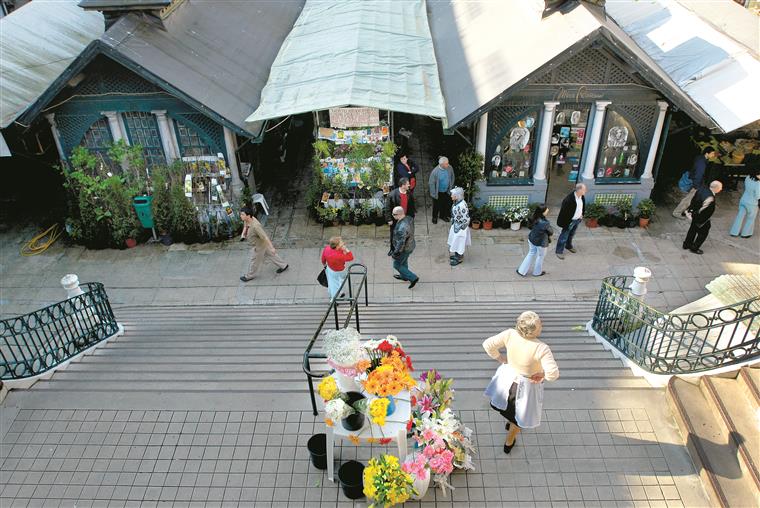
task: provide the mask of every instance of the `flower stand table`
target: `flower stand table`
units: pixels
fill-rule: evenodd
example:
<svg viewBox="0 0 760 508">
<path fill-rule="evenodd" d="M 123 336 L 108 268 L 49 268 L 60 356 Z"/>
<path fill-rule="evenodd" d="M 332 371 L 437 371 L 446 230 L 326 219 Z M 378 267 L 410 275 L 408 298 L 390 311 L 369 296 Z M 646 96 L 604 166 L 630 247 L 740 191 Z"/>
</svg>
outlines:
<svg viewBox="0 0 760 508">
<path fill-rule="evenodd" d="M 402 391 L 395 397 L 396 409 L 392 414 L 386 417 L 385 425 L 381 427 L 374 424 L 368 416 L 363 427 L 357 431 L 349 431 L 344 429 L 340 421 L 334 422 L 334 426 L 327 426 L 326 435 L 327 467 L 328 479 L 334 482 L 334 441 L 336 437 L 349 439 L 355 444 L 379 442 L 383 439 L 383 443 L 395 441 L 398 448 L 398 458 L 403 461 L 407 454 L 407 423 L 411 415 L 410 396 L 409 391 Z"/>
</svg>

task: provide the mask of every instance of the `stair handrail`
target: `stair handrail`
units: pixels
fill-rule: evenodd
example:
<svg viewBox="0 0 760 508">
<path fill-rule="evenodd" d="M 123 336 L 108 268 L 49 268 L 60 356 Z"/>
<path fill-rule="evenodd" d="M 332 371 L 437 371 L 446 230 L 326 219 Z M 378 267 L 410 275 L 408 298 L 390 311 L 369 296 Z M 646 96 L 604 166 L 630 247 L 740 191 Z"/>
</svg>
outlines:
<svg viewBox="0 0 760 508">
<path fill-rule="evenodd" d="M 32 312 L 19 316 L 0 320 L 0 380 L 15 380 L 33 377 L 45 373 L 96 344 L 116 334 L 119 328 L 103 284 L 95 282 L 80 284 L 83 293 Z"/>
<path fill-rule="evenodd" d="M 308 343 L 303 356 L 302 368 L 307 377 L 311 402 L 314 416 L 318 414 L 314 390 L 313 379 L 320 379 L 332 374 L 334 370 L 326 370 L 317 372 L 311 371 L 310 359 L 326 359 L 326 354 L 313 352 L 312 350 L 331 312 L 334 314 L 335 326 L 336 330 L 347 327 L 353 316 L 357 331 L 361 331 L 360 327 L 359 300 L 363 289 L 364 295 L 364 305 L 368 307 L 367 267 L 360 263 L 353 263 L 348 267 L 346 276 L 332 298 L 314 334 Z M 338 313 L 339 304 L 347 302 L 350 304 L 345 318 L 341 326 Z M 359 279 L 354 288 L 354 280 L 357 276 Z M 348 296 L 340 297 L 345 293 L 347 289 Z"/>
<path fill-rule="evenodd" d="M 618 275 L 603 279 L 591 328 L 624 355 L 648 372 L 666 375 L 696 373 L 744 362 L 760 356 L 760 296 L 717 308 L 699 312 L 665 313 L 652 307 L 626 291 L 634 277 Z"/>
</svg>

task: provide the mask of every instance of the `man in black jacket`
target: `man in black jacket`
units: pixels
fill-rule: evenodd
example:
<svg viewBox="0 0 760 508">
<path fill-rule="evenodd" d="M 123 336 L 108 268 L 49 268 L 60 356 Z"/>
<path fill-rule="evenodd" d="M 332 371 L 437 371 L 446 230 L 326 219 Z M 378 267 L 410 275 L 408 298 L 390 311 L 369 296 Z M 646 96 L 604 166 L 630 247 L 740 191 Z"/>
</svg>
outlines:
<svg viewBox="0 0 760 508">
<path fill-rule="evenodd" d="M 408 266 L 408 260 L 415 248 L 414 231 L 414 223 L 412 218 L 404 214 L 404 209 L 400 206 L 396 206 L 392 211 L 393 216 L 397 222 L 396 226 L 393 232 L 391 247 L 391 253 L 393 260 L 393 267 L 399 274 L 394 274 L 394 278 L 410 282 L 409 289 L 411 289 L 419 282 L 419 277 L 410 270 Z"/>
<path fill-rule="evenodd" d="M 398 180 L 398 187 L 390 192 L 386 198 L 384 210 L 384 215 L 387 223 L 390 227 L 390 249 L 387 255 L 391 256 L 393 245 L 393 232 L 397 222 L 392 213 L 393 209 L 398 206 L 402 207 L 406 216 L 414 217 L 416 213 L 416 209 L 413 195 L 410 191 L 410 183 L 408 178 L 403 177 Z"/>
<path fill-rule="evenodd" d="M 696 254 L 704 254 L 700 248 L 707 237 L 711 226 L 710 219 L 715 210 L 715 195 L 722 191 L 722 183 L 716 180 L 710 183 L 709 188 L 702 188 L 697 191 L 686 212 L 686 216 L 692 221 L 683 244 L 683 248 L 687 249 Z"/>
<path fill-rule="evenodd" d="M 582 220 L 585 209 L 585 195 L 587 188 L 583 183 L 577 183 L 573 192 L 569 194 L 563 199 L 557 221 L 557 225 L 561 227 L 562 229 L 557 242 L 555 253 L 559 259 L 564 259 L 564 248 L 573 253 L 577 252 L 573 245 L 573 239 L 578 226 Z"/>
</svg>

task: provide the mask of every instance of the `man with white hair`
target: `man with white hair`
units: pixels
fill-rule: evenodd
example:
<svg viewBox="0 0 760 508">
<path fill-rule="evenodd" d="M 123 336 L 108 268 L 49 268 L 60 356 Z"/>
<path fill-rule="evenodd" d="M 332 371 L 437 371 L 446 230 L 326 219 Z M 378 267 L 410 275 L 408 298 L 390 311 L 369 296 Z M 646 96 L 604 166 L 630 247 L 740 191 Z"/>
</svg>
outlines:
<svg viewBox="0 0 760 508">
<path fill-rule="evenodd" d="M 409 289 L 411 289 L 419 282 L 419 277 L 410 270 L 408 266 L 408 260 L 416 246 L 414 238 L 414 224 L 413 219 L 405 214 L 404 209 L 400 206 L 396 206 L 392 211 L 393 218 L 396 220 L 396 225 L 393 231 L 392 244 L 392 248 L 393 268 L 400 273 L 394 274 L 394 278 L 410 282 Z"/>
<path fill-rule="evenodd" d="M 441 156 L 438 160 L 438 164 L 432 171 L 429 178 L 429 193 L 433 201 L 432 219 L 432 223 L 436 224 L 439 217 L 446 222 L 450 221 L 449 212 L 449 193 L 454 186 L 455 175 L 453 169 L 450 165 L 447 157 Z"/>
<path fill-rule="evenodd" d="M 573 244 L 573 239 L 576 231 L 583 217 L 585 210 L 585 201 L 586 185 L 579 183 L 575 185 L 574 191 L 569 194 L 563 199 L 557 219 L 557 223 L 562 229 L 558 239 L 555 251 L 556 256 L 560 259 L 564 259 L 564 252 L 565 248 L 572 253 L 577 252 Z"/>
<path fill-rule="evenodd" d="M 455 266 L 461 263 L 466 246 L 471 245 L 471 236 L 469 228 L 469 222 L 470 220 L 468 206 L 464 199 L 464 190 L 460 187 L 454 187 L 450 192 L 453 204 L 451 210 L 451 216 L 452 222 L 449 233 L 448 240 L 450 255 L 450 265 Z"/>
<path fill-rule="evenodd" d="M 700 248 L 703 243 L 707 238 L 711 225 L 710 219 L 715 210 L 715 196 L 722 191 L 722 183 L 716 180 L 711 182 L 708 188 L 702 188 L 697 191 L 686 212 L 686 216 L 692 221 L 683 244 L 683 249 L 689 250 L 693 253 L 701 255 L 703 252 Z"/>
</svg>

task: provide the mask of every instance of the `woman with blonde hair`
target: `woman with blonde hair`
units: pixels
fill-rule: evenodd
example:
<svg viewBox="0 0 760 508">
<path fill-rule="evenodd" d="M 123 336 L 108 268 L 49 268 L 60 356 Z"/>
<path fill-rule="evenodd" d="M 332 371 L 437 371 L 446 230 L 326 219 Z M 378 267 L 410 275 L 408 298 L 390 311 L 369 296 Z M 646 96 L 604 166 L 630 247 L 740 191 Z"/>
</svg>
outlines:
<svg viewBox="0 0 760 508">
<path fill-rule="evenodd" d="M 484 341 L 483 346 L 488 355 L 501 363 L 485 391 L 485 395 L 490 399 L 491 407 L 502 415 L 507 421 L 506 428 L 508 432 L 504 446 L 504 453 L 509 453 L 515 444 L 518 433 L 524 428 L 534 428 L 540 425 L 543 400 L 543 381 L 555 381 L 559 376 L 559 370 L 549 347 L 538 339 L 542 329 L 541 320 L 535 312 L 525 311 L 518 317 L 515 329 L 508 329 Z M 506 350 L 506 356 L 500 352 L 502 348 Z"/>
<path fill-rule="evenodd" d="M 347 247 L 340 236 L 334 236 L 329 239 L 328 244 L 323 250 L 321 256 L 321 262 L 325 268 L 328 285 L 328 291 L 330 299 L 334 298 L 342 283 L 345 276 L 345 263 L 354 259 L 353 255 Z"/>
</svg>

